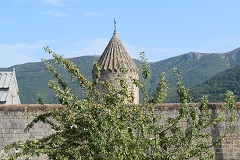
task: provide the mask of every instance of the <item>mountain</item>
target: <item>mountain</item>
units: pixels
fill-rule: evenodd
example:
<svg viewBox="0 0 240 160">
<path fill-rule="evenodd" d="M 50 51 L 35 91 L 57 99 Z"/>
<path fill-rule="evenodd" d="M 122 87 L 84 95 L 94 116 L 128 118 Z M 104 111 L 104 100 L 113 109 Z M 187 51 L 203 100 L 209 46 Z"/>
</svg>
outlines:
<svg viewBox="0 0 240 160">
<path fill-rule="evenodd" d="M 149 93 L 152 94 L 158 82 L 158 76 L 160 72 L 166 72 L 170 85 L 170 90 L 166 102 L 177 102 L 175 93 L 176 83 L 175 79 L 172 75 L 172 69 L 177 68 L 181 71 L 184 83 L 187 87 L 191 87 L 202 83 L 208 79 L 221 72 L 227 69 L 235 67 L 239 64 L 240 60 L 240 47 L 230 52 L 221 54 L 213 53 L 204 53 L 192 52 L 160 61 L 156 62 L 150 62 L 149 65 L 150 65 L 151 77 L 146 83 Z M 22 103 L 37 103 L 37 98 L 43 98 L 45 101 L 45 103 L 58 103 L 54 97 L 54 93 L 52 93 L 48 87 L 48 81 L 53 79 L 50 72 L 46 70 L 43 62 L 37 62 L 35 63 L 29 63 L 18 65 L 13 66 L 9 68 L 4 68 L 0 69 L 0 71 L 8 70 L 12 70 L 14 67 L 16 72 L 19 88 L 19 92 L 20 98 Z M 97 56 L 84 56 L 80 57 L 72 58 L 70 60 L 79 68 L 81 73 L 89 80 L 91 80 L 92 62 L 93 60 L 97 61 L 99 57 Z M 81 90 L 78 86 L 76 81 L 72 81 L 70 76 L 64 69 L 59 66 L 55 64 L 53 60 L 48 60 L 55 65 L 63 78 L 68 82 L 70 87 L 77 93 L 81 99 Z M 134 60 L 138 67 L 140 68 L 140 60 Z M 143 80 L 140 78 L 141 82 Z"/>
<path fill-rule="evenodd" d="M 224 71 L 219 73 L 202 83 L 191 88 L 191 92 L 195 100 L 199 100 L 203 95 L 207 95 L 210 102 L 221 102 L 224 98 L 224 97 L 226 90 L 229 90 L 233 92 L 235 96 L 236 100 L 236 101 L 240 101 L 240 65 L 238 65 L 238 66 Z"/>
<path fill-rule="evenodd" d="M 58 103 L 54 96 L 55 94 L 50 90 L 48 86 L 48 82 L 52 79 L 54 79 L 50 72 L 46 69 L 44 63 L 42 62 L 37 62 L 35 63 L 29 63 L 18 65 L 13 66 L 9 68 L 6 68 L 0 69 L 0 71 L 9 70 L 15 69 L 19 88 L 19 92 L 21 103 L 26 104 L 38 103 L 38 98 L 43 98 L 46 104 L 47 103 Z M 68 60 L 70 60 L 78 67 L 82 74 L 86 76 L 87 79 L 91 80 L 92 64 L 93 61 L 97 61 L 99 57 L 93 56 L 81 56 L 83 57 L 72 58 Z M 70 87 L 75 89 L 76 95 L 77 93 L 81 99 L 81 88 L 78 86 L 76 81 L 72 81 L 70 75 L 60 66 L 56 64 L 55 64 L 53 60 L 49 60 L 49 62 L 53 64 L 59 72 L 65 81 L 67 81 Z"/>
<path fill-rule="evenodd" d="M 167 78 L 171 84 L 170 87 L 169 95 L 167 98 L 167 102 L 177 102 L 175 96 L 176 98 L 175 88 L 176 90 L 176 83 L 175 79 L 172 75 L 172 68 L 178 68 L 182 73 L 183 81 L 186 87 L 191 87 L 200 84 L 215 75 L 227 69 L 232 68 L 238 65 L 240 61 L 240 47 L 234 50 L 226 53 L 218 54 L 220 53 L 209 53 L 189 52 L 189 53 L 174 57 L 161 61 L 151 64 L 151 70 L 153 74 L 150 82 L 152 87 L 157 85 L 157 77 L 159 72 L 166 72 Z"/>
</svg>

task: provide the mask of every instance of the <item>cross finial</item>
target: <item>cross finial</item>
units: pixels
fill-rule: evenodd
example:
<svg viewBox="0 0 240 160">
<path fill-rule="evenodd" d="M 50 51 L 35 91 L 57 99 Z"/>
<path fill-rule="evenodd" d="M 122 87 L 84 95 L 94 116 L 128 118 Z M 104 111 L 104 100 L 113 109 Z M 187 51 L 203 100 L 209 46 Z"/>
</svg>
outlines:
<svg viewBox="0 0 240 160">
<path fill-rule="evenodd" d="M 116 32 L 116 21 L 114 17 L 114 32 Z"/>
</svg>

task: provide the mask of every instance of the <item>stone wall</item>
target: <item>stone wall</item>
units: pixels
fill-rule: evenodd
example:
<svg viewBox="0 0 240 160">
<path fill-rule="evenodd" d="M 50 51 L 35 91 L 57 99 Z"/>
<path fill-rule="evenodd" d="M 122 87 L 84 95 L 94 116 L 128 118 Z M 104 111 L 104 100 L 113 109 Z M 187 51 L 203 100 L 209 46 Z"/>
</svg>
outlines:
<svg viewBox="0 0 240 160">
<path fill-rule="evenodd" d="M 40 138 L 52 132 L 51 128 L 43 123 L 39 123 L 35 125 L 34 129 L 30 130 L 30 132 L 26 133 L 25 134 L 24 130 L 28 123 L 30 123 L 35 115 L 42 113 L 46 110 L 40 105 L 30 104 L 32 105 L 0 105 L 0 157 L 1 159 L 4 155 L 4 149 L 5 145 L 22 140 L 33 139 Z M 57 105 L 49 105 L 52 109 L 60 107 Z M 33 158 L 36 159 L 38 158 Z M 41 158 L 44 159 L 46 158 Z"/>
<path fill-rule="evenodd" d="M 33 119 L 34 115 L 41 114 L 39 113 L 44 113 L 45 109 L 41 105 L 32 104 L 28 105 L 1 105 L 0 108 L 0 158 L 4 156 L 4 148 L 7 144 L 22 140 L 40 138 L 54 131 L 50 127 L 42 123 L 35 125 L 34 129 L 27 133 L 24 132 L 24 129 L 29 122 Z M 217 160 L 226 159 L 240 159 L 240 127 L 238 124 L 240 121 L 239 119 L 240 115 L 240 103 L 237 103 L 237 116 L 238 120 L 236 126 L 229 135 L 229 137 L 225 140 L 218 146 L 213 147 Z M 163 114 L 163 121 L 170 117 L 176 116 L 180 107 L 180 104 L 174 104 L 169 103 L 165 104 L 159 105 L 155 107 L 157 114 Z M 213 116 L 218 112 L 218 108 L 222 106 L 222 103 L 214 103 L 209 105 L 213 112 Z M 216 126 L 216 130 L 212 132 L 213 137 L 218 134 L 221 134 L 221 132 L 225 126 L 225 124 L 223 124 Z M 49 105 L 50 108 L 56 109 L 60 107 L 60 105 Z M 36 157 L 33 159 L 37 159 Z M 41 159 L 47 159 L 46 158 Z"/>
<path fill-rule="evenodd" d="M 240 160 L 240 124 L 239 126 L 240 120 L 240 102 L 238 102 L 237 105 L 237 121 L 235 127 L 232 128 L 228 135 L 226 139 L 222 141 L 222 142 L 219 146 L 215 146 L 211 148 L 214 152 L 215 154 L 216 160 Z M 178 115 L 178 111 L 180 108 L 180 104 L 175 104 L 167 103 L 154 107 L 156 108 L 156 112 L 163 115 L 162 121 L 164 121 L 169 117 L 174 117 L 177 113 Z M 222 135 L 226 127 L 226 123 L 222 123 L 218 125 L 217 125 L 211 130 L 212 134 L 212 138 L 214 138 L 220 135 Z M 213 103 L 209 104 L 209 106 L 212 110 L 212 116 L 216 116 L 219 112 L 219 108 L 222 107 L 223 103 Z"/>
</svg>

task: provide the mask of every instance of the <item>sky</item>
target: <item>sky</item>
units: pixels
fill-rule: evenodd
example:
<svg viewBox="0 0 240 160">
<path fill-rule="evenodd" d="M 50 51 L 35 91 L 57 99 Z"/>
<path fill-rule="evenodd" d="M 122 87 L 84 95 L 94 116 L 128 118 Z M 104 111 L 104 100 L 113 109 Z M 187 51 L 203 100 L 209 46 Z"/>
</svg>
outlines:
<svg viewBox="0 0 240 160">
<path fill-rule="evenodd" d="M 116 29 L 118 36 L 132 58 L 139 59 L 139 53 L 144 51 L 151 62 L 158 61 L 190 52 L 217 53 L 225 53 L 240 47 L 240 1 L 238 0 L 100 0 L 1 0 L 0 7 L 0 68 L 8 67 L 29 62 L 39 62 L 42 58 L 51 59 L 51 56 L 43 50 L 43 46 L 48 46 L 55 52 L 66 58 L 79 57 L 85 55 L 101 55 L 113 34 L 114 28 L 114 17 L 116 20 Z"/>
</svg>

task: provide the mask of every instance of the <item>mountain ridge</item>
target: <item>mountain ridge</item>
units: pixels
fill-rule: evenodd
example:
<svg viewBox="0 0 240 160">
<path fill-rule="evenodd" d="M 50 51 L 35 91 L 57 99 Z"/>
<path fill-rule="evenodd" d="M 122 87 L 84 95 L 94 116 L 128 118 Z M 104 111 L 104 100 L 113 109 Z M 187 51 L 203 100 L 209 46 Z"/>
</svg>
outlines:
<svg viewBox="0 0 240 160">
<path fill-rule="evenodd" d="M 182 73 L 183 81 L 187 87 L 191 87 L 202 83 L 213 76 L 223 71 L 237 66 L 240 62 L 240 47 L 229 52 L 223 53 L 210 53 L 190 52 L 163 60 L 155 62 L 149 62 L 150 70 L 152 74 L 151 78 L 147 82 L 147 88 L 150 94 L 152 94 L 158 82 L 158 76 L 160 72 L 166 72 L 168 80 L 170 84 L 170 88 L 169 95 L 166 101 L 169 102 L 176 102 L 175 98 L 176 96 L 175 90 L 176 86 L 176 81 L 172 74 L 172 68 L 178 68 Z M 49 80 L 53 78 L 50 72 L 46 70 L 43 62 L 31 62 L 10 67 L 6 68 L 1 68 L 0 71 L 7 70 L 12 70 L 14 67 L 16 72 L 20 92 L 19 92 L 22 103 L 37 103 L 37 98 L 43 98 L 46 103 L 58 103 L 54 97 L 54 93 L 51 92 L 47 85 Z M 95 56 L 83 56 L 71 58 L 67 58 L 70 60 L 79 68 L 81 73 L 88 78 L 91 82 L 92 61 L 97 61 L 100 56 L 93 55 Z M 70 83 L 70 87 L 76 88 L 76 93 L 81 96 L 81 89 L 77 87 L 77 82 L 72 81 L 70 75 L 59 66 L 56 65 L 52 59 L 49 62 L 53 63 L 65 80 Z M 140 61 L 135 59 L 134 60 L 137 65 L 140 69 Z"/>
</svg>

